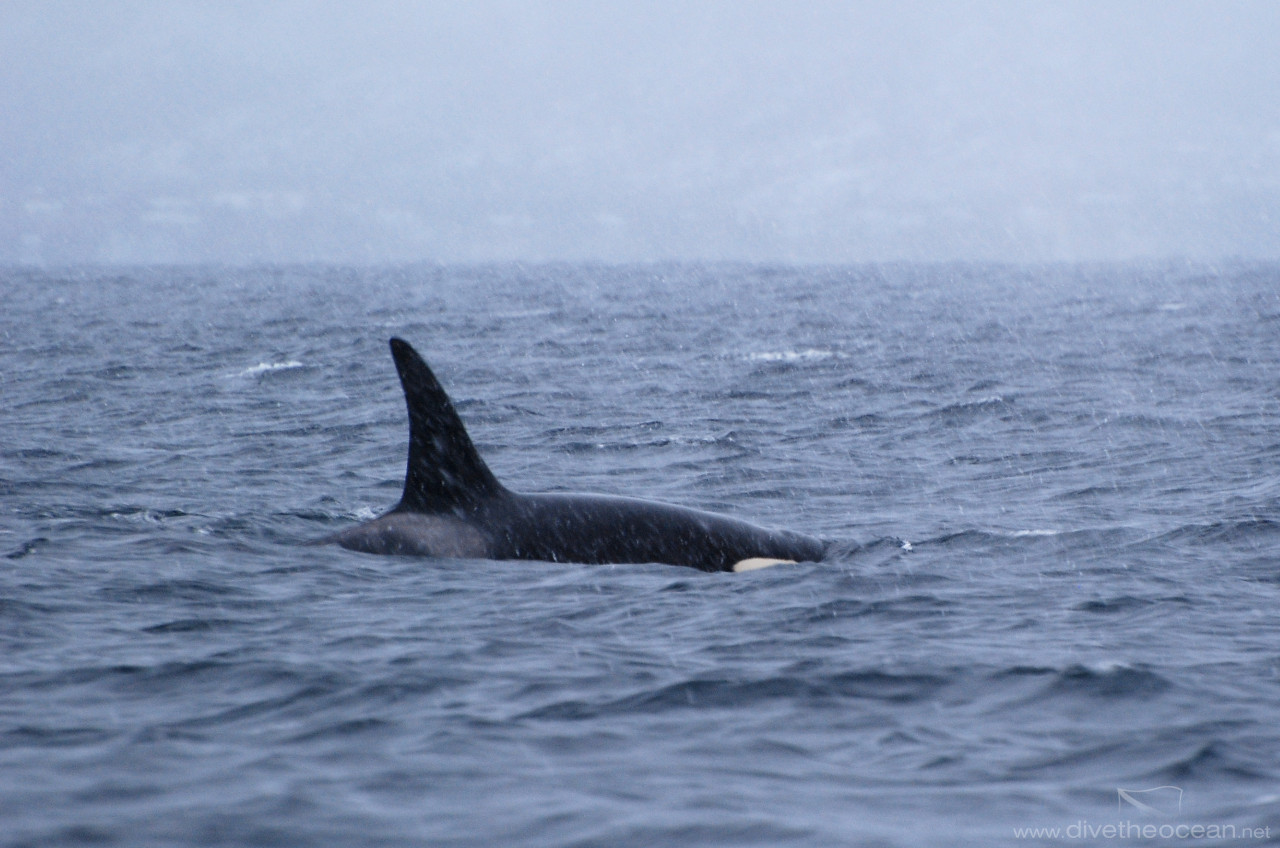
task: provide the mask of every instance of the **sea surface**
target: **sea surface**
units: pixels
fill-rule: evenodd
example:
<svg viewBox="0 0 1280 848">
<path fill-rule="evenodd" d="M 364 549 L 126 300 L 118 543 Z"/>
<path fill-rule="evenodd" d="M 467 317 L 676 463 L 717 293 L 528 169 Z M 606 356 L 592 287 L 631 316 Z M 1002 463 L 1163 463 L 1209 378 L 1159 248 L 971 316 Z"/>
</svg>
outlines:
<svg viewBox="0 0 1280 848">
<path fill-rule="evenodd" d="M 0 844 L 7 846 L 725 846 L 1159 844 L 1263 844 L 1280 839 L 1280 264 L 627 266 L 105 268 L 0 270 Z M 830 539 L 828 559 L 733 576 L 655 564 L 605 566 L 378 557 L 308 543 L 386 510 L 400 497 L 408 422 L 386 339 L 405 337 L 432 363 L 497 477 L 519 491 L 601 491 L 671 501 Z"/>
</svg>

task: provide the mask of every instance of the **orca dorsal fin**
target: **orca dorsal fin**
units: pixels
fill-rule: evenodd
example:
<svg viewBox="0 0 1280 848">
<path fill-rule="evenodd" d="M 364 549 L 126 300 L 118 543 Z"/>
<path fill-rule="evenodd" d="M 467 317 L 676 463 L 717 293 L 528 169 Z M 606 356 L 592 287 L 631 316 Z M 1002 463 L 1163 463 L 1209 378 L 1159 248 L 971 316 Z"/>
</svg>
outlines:
<svg viewBox="0 0 1280 848">
<path fill-rule="evenodd" d="M 409 415 L 410 433 L 407 467 L 403 495 L 397 510 L 433 513 L 463 510 L 504 491 L 478 453 L 448 396 L 420 355 L 406 341 L 392 337 L 390 347 L 404 392 Z"/>
</svg>

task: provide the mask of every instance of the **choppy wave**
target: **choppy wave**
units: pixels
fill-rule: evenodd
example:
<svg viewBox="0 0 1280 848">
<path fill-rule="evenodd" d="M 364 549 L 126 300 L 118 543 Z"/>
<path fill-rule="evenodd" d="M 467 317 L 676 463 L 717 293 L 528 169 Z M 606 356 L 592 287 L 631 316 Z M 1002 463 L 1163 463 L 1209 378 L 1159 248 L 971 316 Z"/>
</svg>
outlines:
<svg viewBox="0 0 1280 848">
<path fill-rule="evenodd" d="M 908 266 L 867 269 L 428 267 L 368 271 L 316 268 L 11 275 L 4 280 L 0 465 L 0 815 L 8 844 L 768 844 L 1010 844 L 1015 827 L 1116 819 L 1118 790 L 1173 786 L 1204 821 L 1272 827 L 1280 757 L 1275 611 L 1280 605 L 1280 503 L 1275 482 L 1280 271 L 1271 266 L 1151 272 L 1115 267 Z M 688 504 L 822 536 L 831 543 L 828 559 L 727 577 L 655 564 L 600 567 L 366 556 L 310 542 L 384 511 L 401 494 L 405 409 L 383 336 L 394 332 L 417 342 L 449 389 L 493 471 L 515 489 L 610 491 Z"/>
</svg>

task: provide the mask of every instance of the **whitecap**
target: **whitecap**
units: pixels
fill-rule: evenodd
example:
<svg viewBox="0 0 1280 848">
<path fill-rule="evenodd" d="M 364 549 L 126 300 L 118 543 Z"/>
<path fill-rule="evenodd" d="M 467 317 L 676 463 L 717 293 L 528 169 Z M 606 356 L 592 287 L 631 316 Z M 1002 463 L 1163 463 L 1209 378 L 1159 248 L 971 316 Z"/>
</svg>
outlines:
<svg viewBox="0 0 1280 848">
<path fill-rule="evenodd" d="M 1100 660 L 1094 662 L 1081 664 L 1079 667 L 1083 668 L 1092 673 L 1102 675 L 1112 675 L 1135 670 L 1135 666 L 1131 663 L 1119 660 Z"/>
<path fill-rule="evenodd" d="M 844 358 L 844 355 L 837 351 L 810 348 L 801 350 L 769 351 L 748 353 L 745 358 L 749 361 L 780 362 L 812 361 Z"/>
<path fill-rule="evenodd" d="M 261 362 L 254 366 L 244 369 L 235 376 L 240 377 L 248 377 L 257 376 L 264 373 L 268 373 L 283 370 L 287 370 L 302 367 L 302 363 L 295 360 L 290 360 L 283 362 L 273 363 Z"/>
</svg>

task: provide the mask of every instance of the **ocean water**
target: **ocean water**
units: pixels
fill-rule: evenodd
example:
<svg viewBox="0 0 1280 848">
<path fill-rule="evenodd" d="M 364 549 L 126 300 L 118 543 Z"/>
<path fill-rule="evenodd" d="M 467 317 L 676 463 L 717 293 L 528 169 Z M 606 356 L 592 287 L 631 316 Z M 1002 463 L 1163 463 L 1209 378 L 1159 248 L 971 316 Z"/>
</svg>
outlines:
<svg viewBox="0 0 1280 848">
<path fill-rule="evenodd" d="M 423 845 L 442 846 L 1262 844 L 1280 837 L 1280 264 L 772 267 L 750 265 L 166 268 L 0 271 L 0 845 Z M 513 489 L 611 492 L 671 501 L 818 535 L 833 542 L 828 560 L 732 576 L 652 564 L 603 566 L 376 557 L 305 543 L 380 513 L 398 500 L 406 445 L 406 411 L 385 342 L 404 336 L 433 364 L 494 472 Z"/>
</svg>

